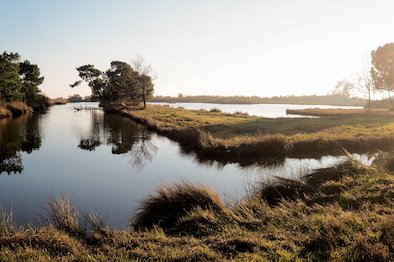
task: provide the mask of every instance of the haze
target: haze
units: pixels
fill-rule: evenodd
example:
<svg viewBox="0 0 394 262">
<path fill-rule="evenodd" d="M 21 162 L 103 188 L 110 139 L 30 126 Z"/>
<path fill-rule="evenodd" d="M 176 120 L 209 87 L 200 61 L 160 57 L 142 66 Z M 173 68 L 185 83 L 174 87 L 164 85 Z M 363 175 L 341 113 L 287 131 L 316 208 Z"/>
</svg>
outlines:
<svg viewBox="0 0 394 262">
<path fill-rule="evenodd" d="M 76 92 L 87 96 L 90 92 L 86 86 L 71 90 L 68 85 L 78 79 L 76 67 L 89 63 L 105 71 L 112 60 L 130 61 L 134 56 L 141 55 L 153 66 L 156 73 L 155 95 L 176 95 L 180 93 L 191 95 L 256 95 L 261 96 L 323 94 L 329 93 L 337 81 L 344 78 L 355 79 L 370 51 L 394 39 L 393 23 L 394 2 L 388 0 L 372 1 L 331 0 L 267 1 L 75 1 L 52 1 L 48 0 L 28 1 L 3 0 L 0 4 L 0 46 L 2 50 L 19 52 L 23 58 L 39 65 L 46 81 L 40 88 L 50 97 L 67 96 Z"/>
</svg>

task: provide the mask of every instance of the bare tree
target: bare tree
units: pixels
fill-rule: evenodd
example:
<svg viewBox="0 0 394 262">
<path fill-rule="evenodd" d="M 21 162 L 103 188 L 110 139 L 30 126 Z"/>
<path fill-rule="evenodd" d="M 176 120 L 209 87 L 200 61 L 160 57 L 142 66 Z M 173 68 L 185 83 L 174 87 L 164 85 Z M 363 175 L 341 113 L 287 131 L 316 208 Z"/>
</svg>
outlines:
<svg viewBox="0 0 394 262">
<path fill-rule="evenodd" d="M 358 84 L 359 90 L 367 94 L 368 100 L 368 112 L 372 111 L 371 110 L 371 95 L 373 96 L 376 90 L 375 85 L 375 83 L 372 77 L 372 75 L 371 66 L 369 61 L 366 61 L 360 74 L 359 73 Z"/>
<path fill-rule="evenodd" d="M 141 86 L 142 96 L 144 107 L 145 109 L 146 107 L 146 101 L 147 97 L 153 94 L 153 89 L 152 80 L 156 79 L 156 75 L 153 72 L 152 66 L 149 64 L 147 64 L 142 56 L 138 55 L 137 57 L 131 60 L 131 65 L 133 69 L 139 73 L 140 80 Z"/>
</svg>

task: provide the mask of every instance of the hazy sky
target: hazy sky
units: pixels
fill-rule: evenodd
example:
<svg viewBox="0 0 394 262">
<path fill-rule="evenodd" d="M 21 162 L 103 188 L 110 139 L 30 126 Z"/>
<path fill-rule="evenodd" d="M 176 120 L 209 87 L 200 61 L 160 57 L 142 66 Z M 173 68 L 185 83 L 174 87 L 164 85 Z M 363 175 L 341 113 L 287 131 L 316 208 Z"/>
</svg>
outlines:
<svg viewBox="0 0 394 262">
<path fill-rule="evenodd" d="M 264 96 L 310 94 L 326 94 L 332 90 L 337 80 L 344 78 L 354 79 L 371 50 L 394 40 L 394 0 L 244 0 L 162 0 L 118 1 L 98 0 L 66 0 L 62 1 L 46 0 L 0 0 L 0 51 L 18 51 L 23 58 L 39 65 L 45 78 L 42 90 L 51 97 L 67 96 L 73 93 L 90 94 L 87 87 L 72 89 L 67 86 L 78 79 L 76 67 L 89 63 L 103 70 L 107 69 L 112 60 L 129 61 L 137 55 L 142 55 L 153 67 L 157 75 L 154 92 L 159 95 L 176 95 L 180 93 L 191 95 L 203 94 L 218 95 L 253 95 Z"/>
</svg>

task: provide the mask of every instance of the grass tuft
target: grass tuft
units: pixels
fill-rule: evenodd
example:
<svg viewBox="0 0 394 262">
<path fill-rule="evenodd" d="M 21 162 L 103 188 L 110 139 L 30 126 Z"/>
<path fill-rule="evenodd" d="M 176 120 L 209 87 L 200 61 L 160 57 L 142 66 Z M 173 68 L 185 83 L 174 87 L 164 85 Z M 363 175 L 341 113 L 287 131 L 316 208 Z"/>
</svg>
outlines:
<svg viewBox="0 0 394 262">
<path fill-rule="evenodd" d="M 145 200 L 140 204 L 139 212 L 131 223 L 133 228 L 141 229 L 148 228 L 152 228 L 155 226 L 159 226 L 164 229 L 167 230 L 171 229 L 178 221 L 182 217 L 186 215 L 187 213 L 197 209 L 210 210 L 216 213 L 226 213 L 226 207 L 221 202 L 216 193 L 207 187 L 185 183 L 181 183 L 159 188 L 156 193 Z"/>
<path fill-rule="evenodd" d="M 12 211 L 5 211 L 1 206 L 0 209 L 0 237 L 12 235 L 15 231 L 15 225 L 13 213 Z"/>
<path fill-rule="evenodd" d="M 57 228 L 71 235 L 77 235 L 75 236 L 81 235 L 82 231 L 79 221 L 79 213 L 77 208 L 66 196 L 62 196 L 58 198 L 49 198 L 47 211 L 49 216 L 49 221 Z"/>
</svg>

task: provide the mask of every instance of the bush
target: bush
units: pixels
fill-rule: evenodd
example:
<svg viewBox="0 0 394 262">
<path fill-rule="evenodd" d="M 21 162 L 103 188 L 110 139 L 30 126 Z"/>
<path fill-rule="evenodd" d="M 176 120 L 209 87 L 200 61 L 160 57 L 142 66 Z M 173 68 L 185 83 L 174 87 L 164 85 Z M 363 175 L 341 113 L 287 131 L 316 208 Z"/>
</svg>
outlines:
<svg viewBox="0 0 394 262">
<path fill-rule="evenodd" d="M 208 111 L 210 112 L 215 112 L 219 113 L 223 111 L 222 110 L 218 108 L 213 108 Z"/>
</svg>

